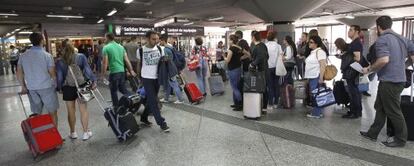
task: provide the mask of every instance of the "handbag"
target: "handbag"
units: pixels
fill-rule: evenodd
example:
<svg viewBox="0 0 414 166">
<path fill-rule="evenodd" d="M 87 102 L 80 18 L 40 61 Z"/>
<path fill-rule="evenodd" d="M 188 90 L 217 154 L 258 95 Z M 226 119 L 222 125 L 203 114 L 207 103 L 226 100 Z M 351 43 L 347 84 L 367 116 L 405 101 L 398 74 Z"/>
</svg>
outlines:
<svg viewBox="0 0 414 166">
<path fill-rule="evenodd" d="M 287 71 L 283 62 L 282 56 L 278 55 L 278 57 L 276 59 L 276 68 L 275 70 L 276 76 L 283 76 L 287 75 Z"/>
<path fill-rule="evenodd" d="M 326 107 L 332 105 L 336 103 L 334 95 L 332 90 L 331 89 L 326 87 L 326 85 L 322 85 L 324 86 L 318 86 L 318 88 L 313 90 L 312 92 L 312 96 L 314 100 L 314 105 L 318 107 Z"/>
<path fill-rule="evenodd" d="M 248 71 L 250 72 L 246 72 L 243 77 L 244 82 L 243 87 L 243 91 L 246 92 L 264 93 L 266 90 L 265 72 L 253 71 Z"/>
<path fill-rule="evenodd" d="M 218 61 L 217 64 L 217 68 L 224 70 L 227 70 L 227 65 L 226 61 L 222 60 L 223 61 Z"/>
<path fill-rule="evenodd" d="M 359 82 L 358 86 L 359 92 L 365 92 L 369 91 L 369 80 L 368 76 L 364 75 L 364 76 L 359 77 Z"/>
<path fill-rule="evenodd" d="M 75 81 L 74 80 L 77 90 L 77 92 L 79 101 L 83 102 L 87 102 L 92 100 L 94 97 L 94 96 L 91 90 L 92 90 L 92 83 L 88 81 L 84 84 L 81 86 L 79 86 L 79 85 L 76 78 L 75 79 L 75 75 L 71 67 L 69 65 L 68 68 L 71 74 Z"/>
<path fill-rule="evenodd" d="M 337 74 L 338 70 L 337 69 L 331 62 L 329 59 L 329 57 L 327 57 L 327 64 L 325 68 L 324 77 L 323 75 L 324 80 L 326 80 L 330 81 L 330 80 L 334 79 Z M 319 59 L 318 56 L 317 51 L 316 53 L 317 59 Z"/>
</svg>

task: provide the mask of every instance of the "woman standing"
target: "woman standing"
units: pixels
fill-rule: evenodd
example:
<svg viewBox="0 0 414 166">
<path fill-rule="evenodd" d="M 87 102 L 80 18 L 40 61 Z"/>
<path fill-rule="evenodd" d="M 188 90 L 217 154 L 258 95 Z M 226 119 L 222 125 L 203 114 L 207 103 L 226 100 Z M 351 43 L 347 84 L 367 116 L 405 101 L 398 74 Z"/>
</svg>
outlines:
<svg viewBox="0 0 414 166">
<path fill-rule="evenodd" d="M 92 81 L 92 89 L 96 89 L 96 78 L 91 69 L 88 63 L 87 58 L 84 54 L 80 54 L 76 52 L 72 44 L 69 41 L 65 46 L 63 52 L 62 58 L 58 60 L 56 66 L 57 72 L 58 90 L 63 93 L 63 100 L 65 101 L 68 112 L 68 120 L 70 129 L 70 133 L 69 138 L 74 139 L 78 138 L 75 128 L 76 118 L 75 113 L 76 111 L 75 102 L 77 99 L 79 106 L 79 110 L 81 114 L 81 119 L 83 130 L 83 140 L 85 141 L 89 139 L 92 135 L 92 133 L 88 127 L 88 120 L 87 103 L 79 100 L 78 99 L 77 89 L 76 85 L 73 85 L 67 81 L 67 78 L 72 77 L 70 78 L 79 77 L 72 74 L 74 70 L 73 68 L 71 73 L 68 66 L 75 64 L 80 68 L 84 75 L 80 77 L 85 77 L 84 80 L 88 80 Z"/>
<path fill-rule="evenodd" d="M 203 46 L 203 40 L 201 37 L 197 37 L 195 40 L 196 45 L 193 49 L 191 55 L 192 55 L 190 64 L 191 63 L 194 63 L 198 61 L 200 67 L 195 71 L 197 76 L 198 82 L 198 86 L 205 97 L 207 95 L 206 90 L 206 79 L 208 68 L 208 62 L 209 58 L 207 52 L 207 48 Z"/>
<path fill-rule="evenodd" d="M 293 85 L 293 78 L 292 73 L 294 69 L 295 64 L 295 58 L 297 54 L 296 44 L 294 42 L 291 36 L 286 36 L 284 42 L 283 42 L 286 47 L 284 54 L 284 64 L 287 71 L 287 75 L 285 77 L 285 83 L 283 84 L 289 84 Z"/>
<path fill-rule="evenodd" d="M 228 51 L 226 52 L 228 53 L 226 57 L 224 57 L 225 62 L 226 61 L 228 68 L 228 73 L 230 81 L 231 86 L 233 91 L 233 100 L 234 104 L 232 106 L 234 111 L 241 111 L 242 109 L 242 97 L 238 84 L 240 80 L 242 72 L 241 63 L 241 57 L 245 54 L 250 54 L 245 50 L 244 50 L 239 46 L 237 45 L 238 39 L 239 38 L 235 35 L 230 35 L 230 39 L 229 41 L 230 47 Z"/>
<path fill-rule="evenodd" d="M 310 90 L 311 92 L 316 89 L 319 88 L 320 85 L 324 83 L 323 74 L 324 76 L 325 71 L 327 55 L 325 51 L 322 49 L 323 45 L 321 38 L 318 36 L 311 36 L 309 42 L 309 48 L 312 50 L 309 56 L 306 58 L 305 63 L 306 63 L 305 70 L 305 78 L 308 79 L 309 83 Z M 307 115 L 307 117 L 314 118 L 318 118 L 318 119 L 323 117 L 322 112 L 323 108 L 315 106 L 314 106 L 310 114 Z"/>
</svg>

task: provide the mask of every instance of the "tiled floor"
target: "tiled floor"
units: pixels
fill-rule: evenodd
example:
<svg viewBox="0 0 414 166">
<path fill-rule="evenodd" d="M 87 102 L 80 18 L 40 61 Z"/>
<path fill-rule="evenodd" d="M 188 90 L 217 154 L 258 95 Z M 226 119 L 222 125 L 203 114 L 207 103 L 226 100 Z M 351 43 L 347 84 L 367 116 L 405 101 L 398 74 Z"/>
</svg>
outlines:
<svg viewBox="0 0 414 166">
<path fill-rule="evenodd" d="M 374 97 L 363 97 L 364 112 L 362 119 L 352 120 L 345 120 L 339 117 L 345 112 L 341 107 L 333 106 L 325 110 L 325 118 L 317 120 L 304 117 L 305 109 L 298 103 L 296 108 L 292 110 L 274 110 L 259 121 L 244 120 L 241 112 L 232 112 L 229 106 L 231 102 L 231 91 L 228 84 L 225 96 L 208 97 L 204 103 L 195 106 L 166 104 L 162 112 L 172 130 L 169 134 L 161 132 L 157 126 L 142 129 L 135 138 L 124 143 L 119 143 L 108 126 L 95 101 L 91 101 L 88 108 L 90 112 L 90 127 L 95 135 L 87 141 L 67 139 L 59 151 L 48 153 L 34 161 L 21 133 L 20 123 L 25 117 L 16 93 L 21 89 L 13 76 L 0 76 L 0 165 L 54 165 L 109 165 L 192 166 L 204 165 L 237 166 L 244 165 L 248 166 L 291 165 L 347 165 L 414 165 L 414 142 L 409 142 L 405 148 L 393 149 L 387 148 L 378 142 L 386 138 L 383 132 L 377 142 L 373 142 L 360 138 L 359 130 L 366 130 L 372 122 L 375 115 L 373 107 Z M 67 114 L 65 104 L 61 101 L 59 112 L 59 130 L 65 138 L 68 134 Z M 109 91 L 106 87 L 100 86 L 101 90 L 109 100 Z M 77 127 L 78 135 L 82 134 L 78 115 Z M 194 80 L 192 73 L 187 73 L 189 80 Z M 376 87 L 373 82 L 372 87 Z"/>
</svg>

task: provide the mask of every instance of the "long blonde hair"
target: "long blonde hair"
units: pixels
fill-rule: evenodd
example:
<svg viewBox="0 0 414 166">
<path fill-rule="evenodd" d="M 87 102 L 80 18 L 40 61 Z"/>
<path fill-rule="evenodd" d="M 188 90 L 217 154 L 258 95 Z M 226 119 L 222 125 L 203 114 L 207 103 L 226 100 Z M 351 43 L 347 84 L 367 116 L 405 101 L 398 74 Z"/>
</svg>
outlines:
<svg viewBox="0 0 414 166">
<path fill-rule="evenodd" d="M 70 41 L 68 42 L 67 42 L 65 46 L 64 46 L 62 58 L 64 63 L 68 65 L 70 65 L 74 63 L 74 59 L 76 58 L 72 57 L 76 55 L 76 54 L 74 46 L 72 45 Z"/>
</svg>

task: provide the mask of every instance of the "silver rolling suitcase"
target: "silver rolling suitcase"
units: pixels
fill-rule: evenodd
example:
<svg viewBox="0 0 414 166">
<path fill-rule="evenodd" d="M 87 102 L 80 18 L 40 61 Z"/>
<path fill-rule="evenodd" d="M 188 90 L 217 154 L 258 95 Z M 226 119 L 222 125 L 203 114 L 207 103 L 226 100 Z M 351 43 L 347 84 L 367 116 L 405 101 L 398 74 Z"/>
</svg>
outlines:
<svg viewBox="0 0 414 166">
<path fill-rule="evenodd" d="M 256 93 L 244 92 L 243 97 L 243 114 L 246 119 L 258 119 L 261 117 L 262 107 L 262 97 L 263 97 L 261 93 Z"/>
</svg>

